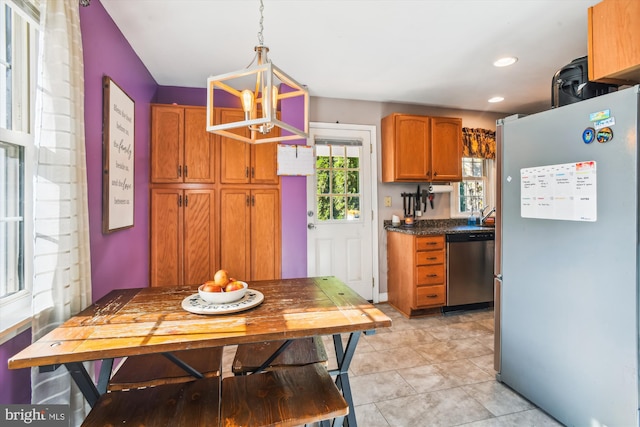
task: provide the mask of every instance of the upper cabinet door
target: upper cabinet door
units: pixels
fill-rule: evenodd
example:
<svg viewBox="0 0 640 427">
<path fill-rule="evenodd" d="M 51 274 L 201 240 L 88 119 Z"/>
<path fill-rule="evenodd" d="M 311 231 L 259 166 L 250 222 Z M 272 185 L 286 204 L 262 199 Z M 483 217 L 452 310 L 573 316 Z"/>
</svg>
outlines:
<svg viewBox="0 0 640 427">
<path fill-rule="evenodd" d="M 221 183 L 228 184 L 241 183 L 249 183 L 250 171 L 249 167 L 250 161 L 250 144 L 237 140 L 220 136 L 221 176 Z M 217 114 L 219 123 L 227 123 L 244 119 L 244 114 L 242 110 L 219 109 L 216 113 Z M 237 133 L 249 137 L 249 131 L 247 127 L 246 129 L 233 129 L 229 132 Z"/>
<path fill-rule="evenodd" d="M 151 134 L 151 181 L 159 183 L 179 183 L 183 181 L 183 173 L 184 155 L 183 151 L 184 141 L 184 108 L 176 106 L 161 106 L 153 105 L 151 111 L 151 121 L 152 125 Z"/>
<path fill-rule="evenodd" d="M 152 105 L 151 164 L 151 181 L 155 183 L 215 183 L 215 157 L 214 138 L 206 130 L 206 107 L 187 107 L 168 105 Z"/>
<path fill-rule="evenodd" d="M 206 131 L 206 108 L 202 107 L 187 107 L 184 111 L 184 157 L 183 174 L 184 182 L 197 183 L 215 183 L 215 140 L 214 135 Z"/>
<path fill-rule="evenodd" d="M 278 184 L 279 180 L 279 176 L 277 174 L 277 143 L 274 142 L 270 143 L 258 144 L 251 147 L 251 156 L 250 177 L 252 183 L 261 184 Z"/>
<path fill-rule="evenodd" d="M 432 175 L 432 181 L 462 181 L 462 167 L 461 163 L 462 155 L 462 120 L 459 118 L 432 117 L 431 156 L 433 168 Z"/>
<path fill-rule="evenodd" d="M 430 117 L 399 114 L 393 114 L 382 119 L 383 182 L 406 181 L 429 181 L 431 177 L 430 139 L 431 135 L 430 126 L 431 126 Z"/>
<path fill-rule="evenodd" d="M 277 173 L 277 143 L 251 144 L 220 136 L 221 155 L 221 184 L 245 184 L 249 183 L 262 184 L 278 184 L 279 180 Z M 245 114 L 240 110 L 234 109 L 220 109 L 216 112 L 221 123 L 242 120 Z M 231 130 L 231 132 L 240 133 L 245 136 L 249 137 L 249 128 Z M 274 130 L 265 137 L 272 137 L 278 131 Z"/>
</svg>

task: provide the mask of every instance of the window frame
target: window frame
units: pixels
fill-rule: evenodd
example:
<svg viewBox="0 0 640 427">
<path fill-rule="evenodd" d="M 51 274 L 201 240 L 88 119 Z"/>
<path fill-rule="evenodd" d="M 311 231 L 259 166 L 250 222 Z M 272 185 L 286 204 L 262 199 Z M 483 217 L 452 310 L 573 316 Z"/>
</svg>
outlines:
<svg viewBox="0 0 640 427">
<path fill-rule="evenodd" d="M 20 26 L 13 25 L 12 38 L 18 37 L 23 50 L 19 53 L 14 50 L 14 56 L 11 64 L 12 76 L 11 99 L 11 130 L 0 126 L 0 139 L 7 143 L 23 147 L 23 171 L 24 175 L 23 186 L 24 289 L 0 298 L 0 344 L 6 342 L 29 328 L 31 324 L 32 314 L 31 306 L 33 283 L 34 223 L 33 184 L 35 158 L 35 92 L 38 62 L 39 30 L 38 13 L 33 4 L 23 0 L 0 0 L 3 17 L 7 5 L 21 18 Z M 6 28 L 3 20 L 2 31 Z M 0 69 L 4 70 L 7 64 Z"/>
<path fill-rule="evenodd" d="M 496 161 L 491 159 L 482 159 L 484 175 L 482 178 L 465 179 L 463 175 L 463 181 L 452 184 L 452 193 L 450 199 L 450 218 L 467 218 L 471 216 L 472 212 L 459 212 L 460 200 L 460 184 L 466 181 L 481 181 L 484 183 L 483 206 L 491 208 L 491 207 L 495 206 L 496 194 L 496 184 L 495 180 L 496 176 Z"/>
</svg>

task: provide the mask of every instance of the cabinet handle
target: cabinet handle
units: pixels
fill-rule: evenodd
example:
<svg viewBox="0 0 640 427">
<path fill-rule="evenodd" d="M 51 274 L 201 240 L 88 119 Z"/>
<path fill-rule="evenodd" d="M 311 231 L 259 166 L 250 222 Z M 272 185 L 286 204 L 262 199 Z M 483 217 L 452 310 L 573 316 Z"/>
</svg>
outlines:
<svg viewBox="0 0 640 427">
<path fill-rule="evenodd" d="M 185 209 L 188 205 L 188 196 L 185 195 L 184 199 L 184 203 Z"/>
<path fill-rule="evenodd" d="M 178 177 L 182 177 L 182 165 L 179 165 L 178 168 Z"/>
<path fill-rule="evenodd" d="M 436 274 L 429 274 L 425 277 L 433 278 L 434 277 L 438 277 L 438 275 Z"/>
<path fill-rule="evenodd" d="M 179 195 L 178 200 L 178 206 L 181 207 L 182 207 L 182 195 Z"/>
<path fill-rule="evenodd" d="M 255 197 L 253 196 L 251 196 L 251 206 L 255 206 Z"/>
<path fill-rule="evenodd" d="M 249 176 L 249 167 L 246 167 L 245 170 L 245 177 L 248 178 Z"/>
<path fill-rule="evenodd" d="M 430 171 L 427 171 L 426 174 L 426 176 L 430 176 Z"/>
<path fill-rule="evenodd" d="M 437 242 L 428 242 L 425 244 L 430 245 L 436 245 L 439 243 Z"/>
<path fill-rule="evenodd" d="M 251 178 L 255 178 L 255 168 L 253 167 L 251 167 Z"/>
<path fill-rule="evenodd" d="M 439 175 L 437 173 L 437 172 L 434 172 L 434 177 Z"/>
<path fill-rule="evenodd" d="M 246 199 L 246 206 L 250 206 L 250 198 L 247 194 Z"/>
<path fill-rule="evenodd" d="M 437 260 L 437 257 L 430 257 L 428 258 L 426 259 L 428 260 Z"/>
<path fill-rule="evenodd" d="M 186 164 L 184 167 L 184 176 L 185 178 L 188 177 L 188 168 L 187 170 L 188 166 Z"/>
<path fill-rule="evenodd" d="M 436 294 L 431 294 L 427 295 L 427 298 L 437 298 L 438 295 Z"/>
</svg>

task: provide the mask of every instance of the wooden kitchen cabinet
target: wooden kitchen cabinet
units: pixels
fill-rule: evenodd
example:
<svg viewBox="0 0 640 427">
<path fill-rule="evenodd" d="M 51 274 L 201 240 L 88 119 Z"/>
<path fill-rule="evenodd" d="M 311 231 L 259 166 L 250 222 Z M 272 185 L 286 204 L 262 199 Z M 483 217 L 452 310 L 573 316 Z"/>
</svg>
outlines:
<svg viewBox="0 0 640 427">
<path fill-rule="evenodd" d="M 158 183 L 215 183 L 215 145 L 213 136 L 206 131 L 206 107 L 190 107 L 170 105 L 151 105 L 151 182 Z"/>
<path fill-rule="evenodd" d="M 633 84 L 640 83 L 640 22 L 640 0 L 604 0 L 588 9 L 588 80 L 604 83 L 619 84 Z"/>
<path fill-rule="evenodd" d="M 278 189 L 226 188 L 221 190 L 221 218 L 220 245 L 221 265 L 229 272 L 230 276 L 243 280 L 264 280 L 281 278 L 280 195 Z"/>
<path fill-rule="evenodd" d="M 444 306 L 446 301 L 446 256 L 445 235 L 418 236 L 394 232 L 387 232 L 388 275 L 387 283 L 388 293 L 388 302 L 406 316 L 411 317 L 416 311 L 437 308 Z"/>
<path fill-rule="evenodd" d="M 278 184 L 279 180 L 277 173 L 277 143 L 250 144 L 237 140 L 220 136 L 221 155 L 221 182 L 227 184 Z M 216 109 L 218 123 L 225 123 L 244 119 L 244 114 L 241 109 Z M 249 128 L 229 130 L 234 133 L 242 132 L 245 136 L 249 137 Z M 278 134 L 277 128 L 264 137 L 272 137 Z"/>
<path fill-rule="evenodd" d="M 462 155 L 462 122 L 460 118 L 433 117 L 395 113 L 382 119 L 382 182 L 441 182 L 462 181 L 461 163 Z"/>
<path fill-rule="evenodd" d="M 167 286 L 199 284 L 211 279 L 217 270 L 216 261 L 216 249 L 215 192 L 211 190 L 168 188 L 151 189 L 151 249 L 151 267 L 150 278 L 151 286 Z"/>
<path fill-rule="evenodd" d="M 458 118 L 433 117 L 431 127 L 431 148 L 432 166 L 433 174 L 432 181 L 442 181 L 453 182 L 462 180 L 462 120 Z"/>
</svg>

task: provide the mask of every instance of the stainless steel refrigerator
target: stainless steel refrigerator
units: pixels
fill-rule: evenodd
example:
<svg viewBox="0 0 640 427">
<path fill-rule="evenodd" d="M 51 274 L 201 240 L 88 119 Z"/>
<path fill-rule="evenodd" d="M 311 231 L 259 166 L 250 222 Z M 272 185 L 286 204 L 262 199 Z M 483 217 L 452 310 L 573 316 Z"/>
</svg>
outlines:
<svg viewBox="0 0 640 427">
<path fill-rule="evenodd" d="M 639 85 L 622 90 L 525 117 L 512 116 L 498 121 L 498 188 L 499 200 L 496 227 L 496 356 L 497 378 L 565 425 L 576 426 L 639 426 L 639 379 L 638 374 L 639 296 L 638 291 L 640 263 L 638 136 L 639 124 Z"/>
</svg>

